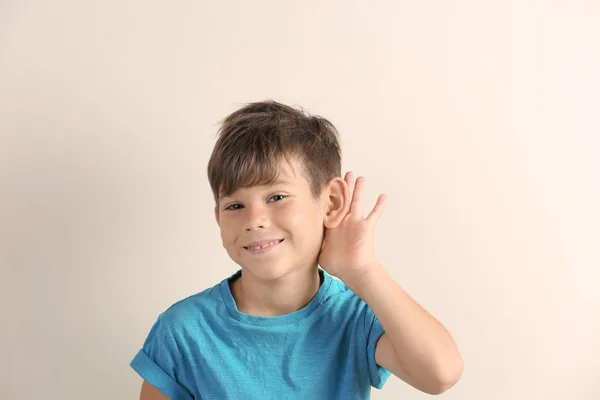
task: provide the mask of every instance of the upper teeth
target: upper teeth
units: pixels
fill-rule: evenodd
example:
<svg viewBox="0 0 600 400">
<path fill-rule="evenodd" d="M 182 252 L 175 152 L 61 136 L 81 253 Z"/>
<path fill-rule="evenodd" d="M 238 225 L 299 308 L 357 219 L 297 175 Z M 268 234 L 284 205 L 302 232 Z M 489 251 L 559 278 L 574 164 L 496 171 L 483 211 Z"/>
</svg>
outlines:
<svg viewBox="0 0 600 400">
<path fill-rule="evenodd" d="M 271 245 L 279 243 L 279 240 L 271 242 L 270 242 L 262 246 L 249 246 L 250 249 L 252 249 L 256 250 L 265 248 L 271 246 Z"/>
</svg>

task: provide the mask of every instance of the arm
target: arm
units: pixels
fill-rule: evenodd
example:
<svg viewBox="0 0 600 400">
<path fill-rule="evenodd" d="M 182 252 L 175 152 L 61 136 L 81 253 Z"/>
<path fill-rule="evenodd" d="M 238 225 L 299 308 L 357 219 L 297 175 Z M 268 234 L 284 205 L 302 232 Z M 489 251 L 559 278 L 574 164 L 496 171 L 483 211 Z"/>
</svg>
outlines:
<svg viewBox="0 0 600 400">
<path fill-rule="evenodd" d="M 170 399 L 163 394 L 157 389 L 144 380 L 141 389 L 140 400 L 168 400 Z"/>
<path fill-rule="evenodd" d="M 354 175 L 350 170 L 343 180 L 336 178 L 329 186 L 329 198 L 336 201 L 330 201 L 324 222 L 325 230 L 324 243 L 317 263 L 330 274 L 338 277 L 368 305 L 378 319 L 385 332 L 380 338 L 375 349 L 375 362 L 416 388 L 430 394 L 440 394 L 458 382 L 463 370 L 463 360 L 452 338 L 442 325 L 396 284 L 377 260 L 374 253 L 374 228 L 382 213 L 388 195 L 380 195 L 375 206 L 366 218 L 363 217 L 363 196 L 365 179 L 359 176 L 354 183 Z"/>
<path fill-rule="evenodd" d="M 440 394 L 450 388 L 459 380 L 463 370 L 463 360 L 454 341 L 446 329 L 430 314 L 412 299 L 391 277 L 380 264 L 376 264 L 366 270 L 359 280 L 346 282 L 348 287 L 367 303 L 379 320 L 386 333 L 379 339 L 376 349 L 376 362 L 410 385 L 428 394 Z"/>
<path fill-rule="evenodd" d="M 187 345 L 179 332 L 183 331 L 180 318 L 175 313 L 161 313 L 152 327 L 142 347 L 131 362 L 130 365 L 145 382 L 142 386 L 140 397 L 143 400 L 163 400 L 167 399 L 194 400 L 194 395 L 185 387 L 186 375 L 184 367 L 184 354 L 181 349 Z M 163 396 L 157 396 L 159 391 Z"/>
</svg>

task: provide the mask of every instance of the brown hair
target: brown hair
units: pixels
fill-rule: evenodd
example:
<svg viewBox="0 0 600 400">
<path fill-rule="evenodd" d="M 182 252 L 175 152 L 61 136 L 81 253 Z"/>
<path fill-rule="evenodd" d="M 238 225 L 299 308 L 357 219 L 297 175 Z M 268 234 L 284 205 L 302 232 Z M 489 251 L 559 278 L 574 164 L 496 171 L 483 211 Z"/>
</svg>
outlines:
<svg viewBox="0 0 600 400">
<path fill-rule="evenodd" d="M 309 183 L 313 197 L 318 198 L 324 187 L 331 178 L 341 176 L 341 150 L 338 131 L 331 122 L 319 116 L 312 116 L 304 112 L 272 100 L 267 100 L 248 104 L 222 119 L 217 140 L 209 161 L 207 171 L 216 206 L 222 196 L 229 196 L 239 188 L 271 184 L 278 178 L 280 162 L 284 159 L 291 165 L 292 158 L 296 158 L 302 166 L 301 172 Z"/>
</svg>

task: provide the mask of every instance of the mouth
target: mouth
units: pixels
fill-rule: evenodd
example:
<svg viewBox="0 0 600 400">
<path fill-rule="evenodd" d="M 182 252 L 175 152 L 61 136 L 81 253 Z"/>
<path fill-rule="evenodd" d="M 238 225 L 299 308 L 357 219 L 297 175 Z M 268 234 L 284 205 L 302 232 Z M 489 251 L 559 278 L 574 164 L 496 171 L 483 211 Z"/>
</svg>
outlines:
<svg viewBox="0 0 600 400">
<path fill-rule="evenodd" d="M 284 239 L 281 239 L 274 241 L 259 247 L 244 247 L 244 250 L 245 249 L 252 254 L 262 254 L 267 252 L 273 249 L 278 246 L 278 245 L 284 241 Z"/>
</svg>

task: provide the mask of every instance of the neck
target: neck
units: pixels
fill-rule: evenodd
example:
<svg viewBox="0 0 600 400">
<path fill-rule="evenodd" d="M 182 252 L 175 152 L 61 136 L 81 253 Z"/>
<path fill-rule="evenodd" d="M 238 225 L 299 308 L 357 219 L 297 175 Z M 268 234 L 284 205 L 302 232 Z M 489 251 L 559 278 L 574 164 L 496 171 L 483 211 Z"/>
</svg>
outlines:
<svg viewBox="0 0 600 400">
<path fill-rule="evenodd" d="M 239 311 L 251 315 L 268 317 L 288 314 L 299 310 L 306 306 L 318 292 L 320 285 L 320 278 L 317 266 L 316 267 L 291 272 L 284 276 L 272 281 L 266 281 L 258 279 L 248 271 L 242 270 L 242 276 L 234 281 L 231 286 L 231 291 Z"/>
</svg>

